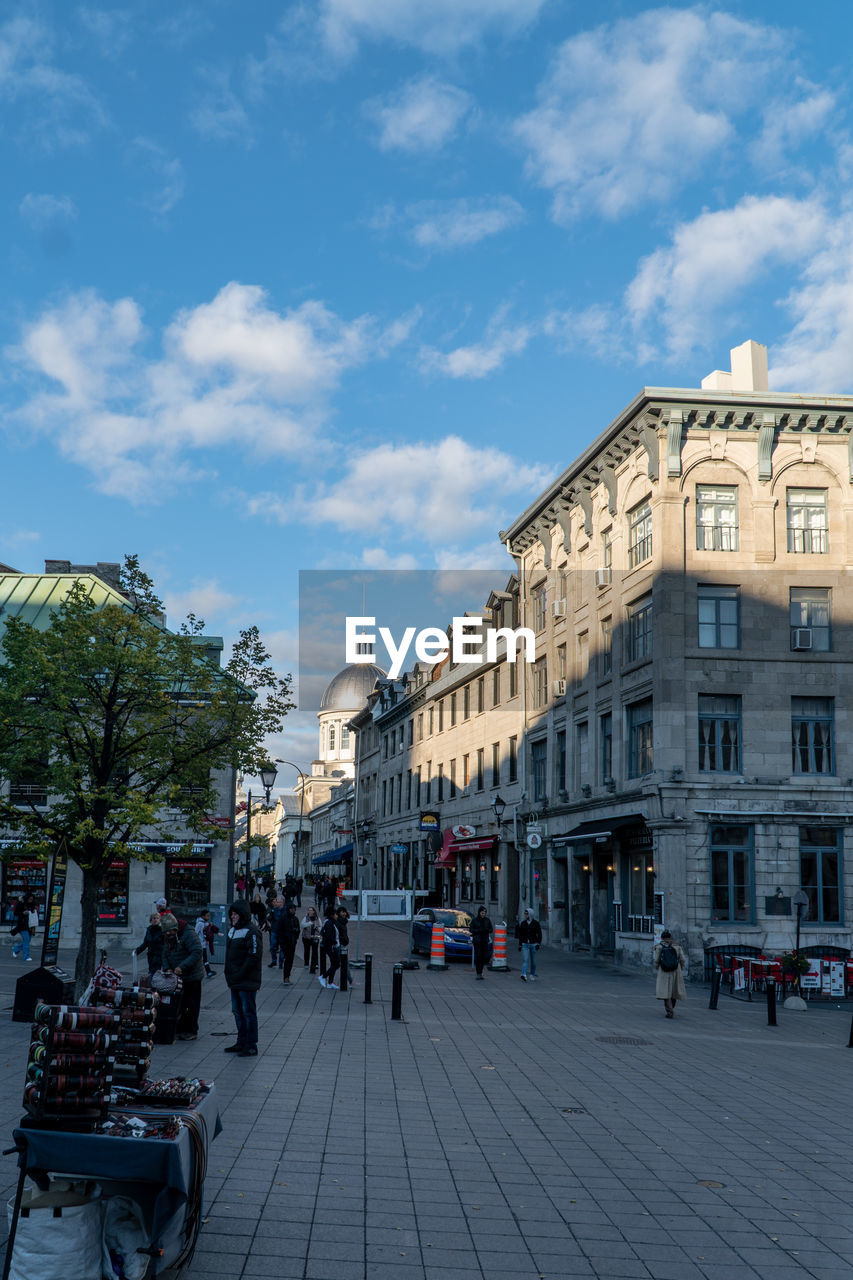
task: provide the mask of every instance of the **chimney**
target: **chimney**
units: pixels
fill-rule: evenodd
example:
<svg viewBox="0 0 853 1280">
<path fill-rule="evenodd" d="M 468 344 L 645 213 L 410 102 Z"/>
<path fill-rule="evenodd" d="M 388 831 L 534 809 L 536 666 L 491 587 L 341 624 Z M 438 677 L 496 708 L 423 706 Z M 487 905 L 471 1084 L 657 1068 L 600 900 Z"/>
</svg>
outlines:
<svg viewBox="0 0 853 1280">
<path fill-rule="evenodd" d="M 60 574 L 69 573 L 71 569 L 71 562 L 68 560 L 51 560 L 45 559 L 45 574 Z"/>
<path fill-rule="evenodd" d="M 769 389 L 768 376 L 767 347 L 752 340 L 748 341 L 730 351 L 731 372 L 716 370 L 701 380 L 701 387 L 705 390 L 715 390 L 727 393 L 750 392 L 765 392 Z"/>
</svg>

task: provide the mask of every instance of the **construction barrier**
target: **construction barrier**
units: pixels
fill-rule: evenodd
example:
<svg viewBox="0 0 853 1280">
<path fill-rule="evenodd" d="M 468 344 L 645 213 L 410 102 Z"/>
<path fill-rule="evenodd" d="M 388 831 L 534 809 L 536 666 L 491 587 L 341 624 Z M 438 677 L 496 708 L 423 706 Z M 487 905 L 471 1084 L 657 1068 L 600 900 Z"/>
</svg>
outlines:
<svg viewBox="0 0 853 1280">
<path fill-rule="evenodd" d="M 430 958 L 426 968 L 432 970 L 447 970 L 445 955 L 445 938 L 444 927 L 437 923 L 432 923 Z"/>
<path fill-rule="evenodd" d="M 507 951 L 507 923 L 495 924 L 494 930 L 493 949 L 493 955 L 489 965 L 489 970 L 508 970 Z"/>
</svg>

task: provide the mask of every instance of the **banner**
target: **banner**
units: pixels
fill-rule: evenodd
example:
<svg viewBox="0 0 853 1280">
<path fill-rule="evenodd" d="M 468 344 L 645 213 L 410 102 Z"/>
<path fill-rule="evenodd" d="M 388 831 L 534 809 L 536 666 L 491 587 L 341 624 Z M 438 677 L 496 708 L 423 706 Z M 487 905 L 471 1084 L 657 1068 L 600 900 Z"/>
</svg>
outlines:
<svg viewBox="0 0 853 1280">
<path fill-rule="evenodd" d="M 45 906 L 44 928 L 41 961 L 41 966 L 55 966 L 58 962 L 58 953 L 67 871 L 67 855 L 64 844 L 54 856 L 52 861 L 48 891 Z"/>
</svg>

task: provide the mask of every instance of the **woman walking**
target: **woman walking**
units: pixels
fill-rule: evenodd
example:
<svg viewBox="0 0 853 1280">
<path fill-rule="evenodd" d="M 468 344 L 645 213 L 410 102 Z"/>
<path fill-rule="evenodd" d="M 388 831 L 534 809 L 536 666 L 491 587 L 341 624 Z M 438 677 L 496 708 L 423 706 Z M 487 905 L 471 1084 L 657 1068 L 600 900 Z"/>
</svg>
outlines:
<svg viewBox="0 0 853 1280">
<path fill-rule="evenodd" d="M 683 975 L 686 959 L 681 947 L 674 943 L 670 931 L 663 930 L 659 943 L 654 949 L 654 966 L 657 972 L 655 997 L 664 1001 L 666 1018 L 673 1018 L 676 1002 L 687 997 Z"/>
<path fill-rule="evenodd" d="M 161 924 L 161 913 L 154 911 L 149 918 L 149 923 L 142 942 L 135 950 L 135 954 L 140 955 L 146 950 L 149 974 L 162 969 L 164 946 L 164 936 Z"/>
<path fill-rule="evenodd" d="M 301 933 L 304 955 L 304 967 L 309 967 L 309 973 L 313 974 L 317 972 L 320 931 L 321 927 L 316 908 L 308 907 L 301 923 Z"/>
</svg>

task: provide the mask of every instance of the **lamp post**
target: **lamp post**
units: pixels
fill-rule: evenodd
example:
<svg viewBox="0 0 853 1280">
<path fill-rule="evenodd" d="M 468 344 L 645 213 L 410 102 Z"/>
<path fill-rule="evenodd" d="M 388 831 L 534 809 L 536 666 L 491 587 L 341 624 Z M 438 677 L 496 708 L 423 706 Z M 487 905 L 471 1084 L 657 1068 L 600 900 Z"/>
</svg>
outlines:
<svg viewBox="0 0 853 1280">
<path fill-rule="evenodd" d="M 246 882 L 247 900 L 249 891 L 249 882 L 251 878 L 251 822 L 253 797 L 250 789 L 247 795 L 246 859 Z M 261 781 L 265 792 L 265 803 L 269 806 L 271 790 L 275 783 L 277 772 L 274 763 L 268 762 L 260 770 Z"/>
<path fill-rule="evenodd" d="M 353 888 L 356 900 L 357 909 L 356 928 L 356 958 L 352 965 L 360 968 L 364 966 L 360 958 L 360 926 L 362 914 L 359 889 L 360 883 L 360 858 L 364 856 L 360 851 L 367 847 L 368 834 L 371 824 L 367 819 L 363 819 L 359 822 L 353 824 L 353 832 L 354 838 L 357 830 L 359 837 L 358 848 L 354 842 L 353 855 Z"/>
<path fill-rule="evenodd" d="M 808 904 L 808 896 L 801 888 L 793 896 L 793 903 L 795 904 L 797 912 L 796 923 L 796 944 L 795 951 L 799 956 L 800 948 L 800 935 L 801 921 L 804 909 Z"/>
<path fill-rule="evenodd" d="M 294 858 L 294 871 L 298 877 L 299 872 L 298 859 L 301 859 L 305 789 L 306 776 L 300 768 L 291 762 L 277 757 L 275 762 L 287 765 L 296 770 L 301 782 L 300 797 L 299 827 L 296 839 L 296 844 L 297 854 Z"/>
</svg>

